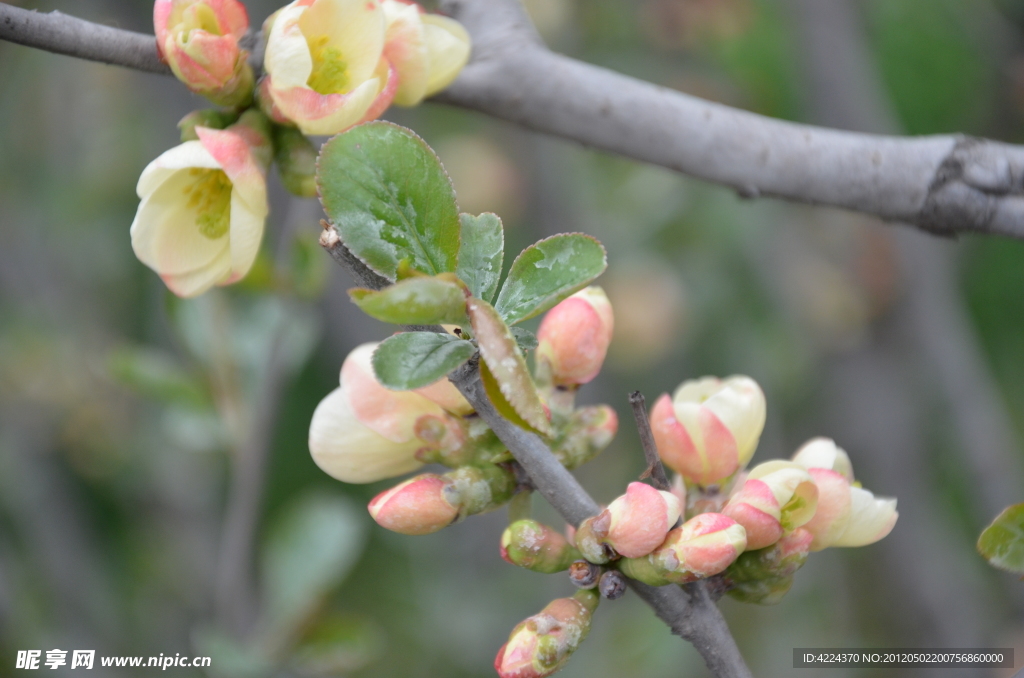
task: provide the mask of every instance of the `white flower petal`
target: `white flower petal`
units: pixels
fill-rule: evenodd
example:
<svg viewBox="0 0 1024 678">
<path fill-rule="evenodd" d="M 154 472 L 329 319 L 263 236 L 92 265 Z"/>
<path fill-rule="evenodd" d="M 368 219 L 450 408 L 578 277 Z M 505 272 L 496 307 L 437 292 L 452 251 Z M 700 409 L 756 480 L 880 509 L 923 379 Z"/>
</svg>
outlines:
<svg viewBox="0 0 1024 678">
<path fill-rule="evenodd" d="M 265 70 L 272 76 L 276 87 L 283 89 L 294 87 L 305 87 L 313 69 L 313 62 L 306 36 L 302 32 L 300 20 L 309 9 L 304 6 L 296 6 L 294 2 L 281 10 L 276 18 L 268 40 L 265 55 Z"/>
<path fill-rule="evenodd" d="M 851 487 L 851 500 L 850 519 L 846 529 L 838 539 L 830 545 L 851 547 L 868 545 L 885 537 L 892 530 L 898 517 L 895 499 L 875 498 L 872 492 L 856 487 Z"/>
<path fill-rule="evenodd" d="M 298 21 L 307 39 L 324 35 L 328 36 L 328 44 L 340 51 L 346 62 L 347 71 L 352 84 L 361 83 L 373 75 L 384 48 L 386 24 L 383 12 L 377 0 L 316 0 Z"/>
<path fill-rule="evenodd" d="M 133 248 L 138 259 L 162 276 L 193 273 L 210 265 L 229 248 L 227 233 L 216 239 L 211 239 L 201 234 L 197 222 L 197 210 L 189 207 L 185 190 L 194 184 L 195 180 L 186 170 L 178 170 L 142 200 L 130 230 Z"/>
<path fill-rule="evenodd" d="M 470 38 L 464 27 L 458 22 L 447 17 L 426 13 L 422 18 L 429 57 L 429 75 L 426 96 L 429 96 L 443 89 L 453 82 L 469 60 L 470 52 Z"/>
<path fill-rule="evenodd" d="M 257 256 L 264 230 L 266 211 L 261 212 L 254 212 L 239 193 L 233 190 L 231 200 L 230 231 L 231 277 L 236 280 L 246 275 L 252 266 Z"/>
<path fill-rule="evenodd" d="M 183 143 L 165 152 L 149 164 L 143 171 L 137 185 L 137 194 L 140 198 L 144 198 L 151 193 L 177 170 L 194 167 L 209 168 L 219 168 L 220 166 L 213 157 L 202 145 L 200 141 L 196 140 Z"/>
<path fill-rule="evenodd" d="M 326 396 L 316 408 L 310 425 L 309 446 L 314 462 L 328 474 L 342 481 L 353 483 L 367 483 L 404 474 L 415 470 L 422 465 L 413 455 L 420 445 L 419 441 L 414 440 L 407 443 L 395 443 L 387 440 L 358 421 L 343 390 L 339 387 Z"/>
</svg>

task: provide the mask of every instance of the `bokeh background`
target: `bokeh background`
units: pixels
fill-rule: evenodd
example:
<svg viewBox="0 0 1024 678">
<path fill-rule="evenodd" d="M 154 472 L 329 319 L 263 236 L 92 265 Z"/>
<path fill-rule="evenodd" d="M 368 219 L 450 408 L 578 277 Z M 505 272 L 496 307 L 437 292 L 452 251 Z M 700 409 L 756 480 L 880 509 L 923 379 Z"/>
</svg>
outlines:
<svg viewBox="0 0 1024 678">
<path fill-rule="evenodd" d="M 500 561 L 497 542 L 505 520 L 503 509 L 426 537 L 402 537 L 375 527 L 362 507 L 389 483 L 353 487 L 332 480 L 313 465 L 305 443 L 312 409 L 335 385 L 346 352 L 392 331 L 357 312 L 344 293 L 352 284 L 315 245 L 320 215 L 316 202 L 289 198 L 275 177 L 264 257 L 247 283 L 188 302 L 176 301 L 132 253 L 127 232 L 137 206 L 134 185 L 147 162 L 177 143 L 176 121 L 205 103 L 171 80 L 0 44 L 0 675 L 12 675 L 17 649 L 95 649 L 98 655 L 213 655 L 212 676 L 321 675 L 491 677 L 493 656 L 515 623 L 573 589 L 565 578 L 521 571 Z M 860 480 L 878 494 L 898 497 L 901 517 L 890 537 L 862 550 L 833 549 L 812 556 L 783 603 L 762 609 L 724 600 L 722 606 L 755 676 L 790 676 L 793 647 L 1017 647 L 1017 668 L 1024 666 L 1024 583 L 989 568 L 973 549 L 979 532 L 1004 505 L 1024 500 L 1024 243 L 998 239 L 943 240 L 848 213 L 765 200 L 745 201 L 725 189 L 530 132 L 470 112 L 428 103 L 415 110 L 390 110 L 384 117 L 414 128 L 436 149 L 452 177 L 464 212 L 495 211 L 505 220 L 508 253 L 556 232 L 587 231 L 607 244 L 611 267 L 601 282 L 616 306 L 616 334 L 604 373 L 581 392 L 582 402 L 608 402 L 623 422 L 613 445 L 577 474 L 598 501 L 609 501 L 644 468 L 625 395 L 640 388 L 651 400 L 689 377 L 743 373 L 756 377 L 768 396 L 768 423 L 754 462 L 788 455 L 811 436 L 831 436 L 849 452 Z M 548 44 L 564 53 L 678 90 L 772 116 L 872 132 L 963 133 L 1024 142 L 1024 1 L 1012 0 L 531 0 L 527 4 Z M 665 628 L 635 596 L 601 604 L 590 636 L 562 676 L 706 676 L 700 656 Z M 149 0 L 20 0 L 18 6 L 63 12 L 128 29 L 152 31 Z M 1010 676 L 1015 670 L 832 670 L 828 676 Z M 255 25 L 281 3 L 248 0 Z M 557 526 L 556 516 L 538 499 L 538 514 Z M 96 676 L 134 673 L 96 667 Z"/>
</svg>

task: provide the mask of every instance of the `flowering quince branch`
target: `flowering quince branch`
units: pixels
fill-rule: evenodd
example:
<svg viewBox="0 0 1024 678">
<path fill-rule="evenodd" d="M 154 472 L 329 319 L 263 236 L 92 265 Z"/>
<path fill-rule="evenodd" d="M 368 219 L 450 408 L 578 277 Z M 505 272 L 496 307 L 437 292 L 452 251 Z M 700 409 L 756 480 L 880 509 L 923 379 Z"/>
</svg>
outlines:
<svg viewBox="0 0 1024 678">
<path fill-rule="evenodd" d="M 735 188 L 743 197 L 767 196 L 858 211 L 944 235 L 977 232 L 1024 238 L 1024 147 L 960 135 L 941 135 L 913 138 L 850 133 L 775 120 L 696 98 L 555 54 L 544 47 L 517 0 L 446 0 L 441 7 L 467 27 L 474 42 L 474 58 L 455 83 L 434 100 L 476 110 L 543 132 Z M 102 26 L 54 12 L 46 15 L 0 3 L 0 39 L 68 55 L 168 75 L 171 70 L 160 61 L 153 37 Z M 317 118 L 319 96 L 358 98 L 361 104 L 346 109 L 347 120 L 359 119 L 353 111 L 371 98 L 346 90 L 324 95 L 312 89 L 301 93 L 277 94 L 277 98 Z M 439 63 L 448 63 L 448 35 L 441 35 Z M 415 99 L 416 94 L 394 92 L 396 104 Z M 369 76 L 379 87 L 386 77 L 374 69 Z"/>
</svg>

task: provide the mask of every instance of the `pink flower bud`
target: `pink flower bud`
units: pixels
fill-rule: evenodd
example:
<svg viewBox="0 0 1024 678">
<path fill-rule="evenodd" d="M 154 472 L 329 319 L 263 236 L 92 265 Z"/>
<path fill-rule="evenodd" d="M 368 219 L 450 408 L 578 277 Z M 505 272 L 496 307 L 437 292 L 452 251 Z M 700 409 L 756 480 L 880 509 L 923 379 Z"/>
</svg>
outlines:
<svg viewBox="0 0 1024 678">
<path fill-rule="evenodd" d="M 254 115 L 265 121 L 258 112 L 253 111 L 237 124 L 225 130 L 194 128 L 199 140 L 186 142 L 164 153 L 146 167 L 138 181 L 137 192 L 141 201 L 130 231 L 133 250 L 140 261 L 158 273 L 172 292 L 183 297 L 197 296 L 214 286 L 236 282 L 246 275 L 256 259 L 268 210 L 265 167 L 260 158 L 262 153 L 252 142 L 260 142 L 259 133 L 247 124 Z"/>
<path fill-rule="evenodd" d="M 156 0 L 154 7 L 154 24 L 159 55 L 168 63 L 175 75 L 193 91 L 207 97 L 218 104 L 226 106 L 240 106 L 249 103 L 253 92 L 254 78 L 252 70 L 247 61 L 248 53 L 239 47 L 239 41 L 248 29 L 248 18 L 244 5 L 237 0 Z"/>
<path fill-rule="evenodd" d="M 765 420 L 765 398 L 759 386 L 749 377 L 735 376 L 724 380 L 711 377 L 686 382 L 679 387 L 671 401 L 666 394 L 659 398 L 651 412 L 651 424 L 660 455 L 665 464 L 685 477 L 688 482 L 704 486 L 720 483 L 746 465 L 755 451 Z"/>
<path fill-rule="evenodd" d="M 316 408 L 310 425 L 309 446 L 314 460 L 320 468 L 337 479 L 353 483 L 366 483 L 404 474 L 419 468 L 423 463 L 414 456 L 423 443 L 416 436 L 416 421 L 428 414 L 442 419 L 444 411 L 435 403 L 414 392 L 391 391 L 378 382 L 373 372 L 371 360 L 377 344 L 363 344 L 350 353 L 341 370 L 341 386 L 329 394 Z"/>
<path fill-rule="evenodd" d="M 435 532 L 453 523 L 459 516 L 459 501 L 458 494 L 452 481 L 436 474 L 424 474 L 406 481 L 376 496 L 368 505 L 369 513 L 378 524 L 389 530 L 408 535 L 423 535 Z"/>
<path fill-rule="evenodd" d="M 605 541 L 614 548 L 616 552 L 626 557 L 640 557 L 650 553 L 661 544 L 680 516 L 682 507 L 678 499 L 672 493 L 659 491 L 649 485 L 637 481 L 628 485 L 626 494 L 614 500 L 605 510 L 610 516 L 610 523 Z"/>
<path fill-rule="evenodd" d="M 807 523 L 814 515 L 817 503 L 818 490 L 810 475 L 802 467 L 792 462 L 777 460 L 763 463 L 751 470 L 745 483 L 729 500 L 722 512 L 745 527 L 747 534 L 748 549 L 755 550 L 769 546 L 779 540 L 783 534 Z"/>
<path fill-rule="evenodd" d="M 390 104 L 398 85 L 398 73 L 384 56 L 386 22 L 378 0 L 295 0 L 276 14 L 269 31 L 265 57 L 266 80 L 261 86 L 261 99 L 274 113 L 295 123 L 303 133 L 318 135 L 336 134 L 361 122 L 378 117 Z"/>
<path fill-rule="evenodd" d="M 511 524 L 502 535 L 500 552 L 503 559 L 512 564 L 535 571 L 549 574 L 566 570 L 580 555 L 576 549 L 572 547 L 562 535 L 549 527 L 531 519 L 522 519 Z"/>
<path fill-rule="evenodd" d="M 682 583 L 718 574 L 727 568 L 747 546 L 746 534 L 743 527 L 727 516 L 715 513 L 705 513 L 694 517 L 670 532 L 664 542 L 648 559 L 669 574 L 665 576 L 671 581 Z"/>
<path fill-rule="evenodd" d="M 863 546 L 884 538 L 893 528 L 898 517 L 895 499 L 875 498 L 872 493 L 853 484 L 854 476 L 848 455 L 832 441 L 823 437 L 807 442 L 794 456 L 794 462 L 807 469 L 818 489 L 817 509 L 813 517 L 804 526 L 813 536 L 811 551 L 818 551 L 831 546 Z"/>
<path fill-rule="evenodd" d="M 591 286 L 571 296 L 558 304 L 546 314 L 539 328 L 536 355 L 540 372 L 550 376 L 551 382 L 557 385 L 568 386 L 588 383 L 599 373 L 611 340 L 614 324 L 612 308 L 604 292 L 598 287 Z"/>
<path fill-rule="evenodd" d="M 600 599 L 592 590 L 581 590 L 571 598 L 562 598 L 554 600 L 539 613 L 526 619 L 514 628 L 507 643 L 498 650 L 494 666 L 500 678 L 544 678 L 551 675 L 563 667 L 588 634 L 592 615 Z"/>
</svg>

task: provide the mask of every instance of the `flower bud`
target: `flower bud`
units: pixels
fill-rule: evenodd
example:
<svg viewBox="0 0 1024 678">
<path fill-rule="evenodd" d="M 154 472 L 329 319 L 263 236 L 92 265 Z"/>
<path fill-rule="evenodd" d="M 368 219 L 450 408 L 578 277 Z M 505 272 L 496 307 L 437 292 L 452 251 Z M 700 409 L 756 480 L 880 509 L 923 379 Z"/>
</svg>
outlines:
<svg viewBox="0 0 1024 678">
<path fill-rule="evenodd" d="M 311 141 L 296 128 L 278 125 L 274 129 L 274 156 L 283 185 L 290 192 L 300 197 L 316 197 L 317 189 L 315 181 L 316 163 L 318 151 Z"/>
<path fill-rule="evenodd" d="M 572 541 L 583 557 L 591 563 L 600 564 L 607 563 L 617 555 L 611 547 L 606 542 L 611 521 L 611 514 L 606 510 L 595 516 L 589 517 L 581 522 L 572 535 Z"/>
<path fill-rule="evenodd" d="M 459 497 L 455 485 L 451 480 L 435 474 L 424 474 L 406 481 L 376 496 L 368 505 L 368 510 L 375 521 L 386 529 L 406 535 L 423 535 L 435 532 L 455 522 L 459 517 Z"/>
<path fill-rule="evenodd" d="M 416 392 L 439 404 L 443 408 L 450 413 L 461 416 L 466 416 L 473 413 L 474 409 L 447 377 L 443 377 L 430 385 L 417 389 Z"/>
<path fill-rule="evenodd" d="M 633 482 L 628 485 L 626 494 L 615 499 L 604 511 L 611 515 L 607 535 L 604 540 L 622 556 L 635 558 L 649 554 L 663 542 L 669 530 L 673 528 L 681 513 L 682 508 L 677 497 L 669 492 L 663 492 L 643 483 Z"/>
<path fill-rule="evenodd" d="M 792 585 L 793 575 L 805 564 L 811 545 L 813 535 L 804 528 L 798 528 L 767 548 L 744 552 L 725 572 L 725 577 L 730 587 L 729 595 L 743 602 L 762 604 L 774 604 L 779 602 Z"/>
<path fill-rule="evenodd" d="M 747 532 L 748 549 L 755 550 L 769 546 L 780 539 L 783 533 L 804 525 L 813 517 L 817 505 L 818 489 L 811 477 L 802 467 L 792 462 L 776 460 L 763 463 L 751 470 L 745 483 L 729 500 L 722 512 L 744 526 Z"/>
<path fill-rule="evenodd" d="M 235 283 L 249 272 L 257 256 L 268 208 L 263 152 L 270 143 L 262 135 L 258 120 L 265 120 L 258 112 L 252 111 L 226 130 L 194 127 L 198 140 L 186 142 L 164 153 L 146 167 L 138 181 L 137 192 L 141 201 L 130 231 L 133 250 L 140 261 L 155 271 L 172 292 L 182 297 L 197 296 L 214 286 Z"/>
<path fill-rule="evenodd" d="M 526 619 L 514 628 L 507 643 L 500 648 L 495 659 L 495 668 L 500 678 L 543 678 L 551 675 L 563 667 L 588 634 L 593 613 L 601 598 L 591 590 L 581 590 L 571 598 L 562 598 L 552 601 L 539 613 Z"/>
<path fill-rule="evenodd" d="M 625 576 L 620 571 L 614 570 L 608 570 L 602 574 L 598 583 L 598 590 L 602 597 L 610 600 L 614 600 L 620 598 L 625 594 L 627 587 L 627 581 Z"/>
<path fill-rule="evenodd" d="M 611 340 L 614 324 L 612 308 L 603 290 L 599 287 L 591 286 L 560 302 L 545 315 L 537 334 L 538 340 L 536 355 L 539 377 L 558 386 L 573 386 L 590 382 L 598 373 L 604 361 Z"/>
<path fill-rule="evenodd" d="M 861 546 L 873 543 L 885 537 L 892 530 L 898 517 L 895 499 L 875 498 L 871 492 L 853 484 L 854 478 L 851 464 L 845 452 L 829 439 L 819 438 L 807 442 L 794 456 L 794 462 L 807 469 L 818 489 L 817 509 L 813 517 L 804 526 L 813 536 L 811 551 L 818 551 L 830 546 Z"/>
<path fill-rule="evenodd" d="M 491 511 L 509 502 L 514 494 L 517 486 L 515 475 L 509 465 L 481 464 L 461 467 L 445 474 L 455 485 L 459 498 L 462 515 L 474 515 Z"/>
<path fill-rule="evenodd" d="M 523 519 L 514 522 L 504 532 L 501 539 L 501 555 L 503 559 L 512 564 L 541 573 L 550 574 L 566 570 L 581 555 L 561 534 L 551 528 L 531 519 Z"/>
<path fill-rule="evenodd" d="M 398 73 L 398 86 L 394 98 L 394 103 L 401 106 L 412 106 L 444 88 L 453 81 L 468 60 L 470 51 L 469 35 L 459 23 L 447 17 L 425 13 L 418 4 L 397 0 L 382 0 L 381 5 L 386 19 L 387 33 L 384 54 Z"/>
<path fill-rule="evenodd" d="M 213 129 L 224 129 L 237 121 L 240 113 L 233 111 L 214 109 L 199 109 L 188 114 L 181 119 L 177 125 L 180 131 L 180 138 L 181 142 L 200 140 L 195 128 L 202 127 Z"/>
<path fill-rule="evenodd" d="M 238 45 L 248 28 L 248 18 L 244 5 L 237 0 L 156 0 L 154 7 L 154 25 L 159 56 L 170 66 L 176 77 L 192 90 L 223 106 L 245 106 L 251 101 L 254 83 L 253 71 L 247 62 L 248 53 Z"/>
<path fill-rule="evenodd" d="M 581 559 L 571 563 L 569 569 L 570 580 L 576 588 L 587 589 L 591 589 L 597 586 L 600 577 L 604 571 L 602 567 Z"/>
<path fill-rule="evenodd" d="M 577 468 L 592 459 L 609 444 L 617 432 L 618 420 L 615 410 L 606 405 L 579 407 L 573 411 L 566 426 L 553 443 L 553 451 L 558 461 L 569 470 Z"/>
<path fill-rule="evenodd" d="M 719 513 L 705 513 L 694 517 L 681 526 L 670 531 L 662 545 L 647 557 L 623 559 L 618 562 L 619 569 L 628 576 L 652 585 L 663 585 L 669 583 L 686 583 L 718 574 L 727 568 L 746 547 L 746 536 L 743 527 L 730 518 Z"/>
<path fill-rule="evenodd" d="M 378 0 L 295 0 L 277 13 L 270 27 L 265 56 L 266 77 L 261 84 L 261 104 L 273 110 L 275 119 L 282 117 L 295 123 L 303 133 L 318 135 L 336 134 L 361 122 L 378 117 L 390 104 L 398 84 L 398 74 L 383 55 L 386 28 L 384 15 Z"/>
<path fill-rule="evenodd" d="M 765 422 L 765 398 L 759 386 L 749 377 L 735 376 L 724 380 L 708 377 L 683 383 L 670 400 L 666 394 L 659 398 L 651 412 L 651 424 L 660 455 L 665 464 L 685 477 L 688 482 L 703 486 L 718 484 L 746 465 L 754 453 Z"/>
<path fill-rule="evenodd" d="M 423 443 L 415 435 L 416 421 L 425 414 L 441 418 L 444 412 L 437 404 L 416 393 L 391 391 L 378 382 L 373 372 L 371 360 L 376 344 L 364 344 L 353 350 L 346 359 L 341 371 L 341 386 L 329 394 L 316 408 L 310 425 L 309 446 L 314 460 L 320 468 L 337 479 L 353 483 L 367 483 L 404 474 L 419 468 L 423 463 L 414 456 Z"/>
</svg>

